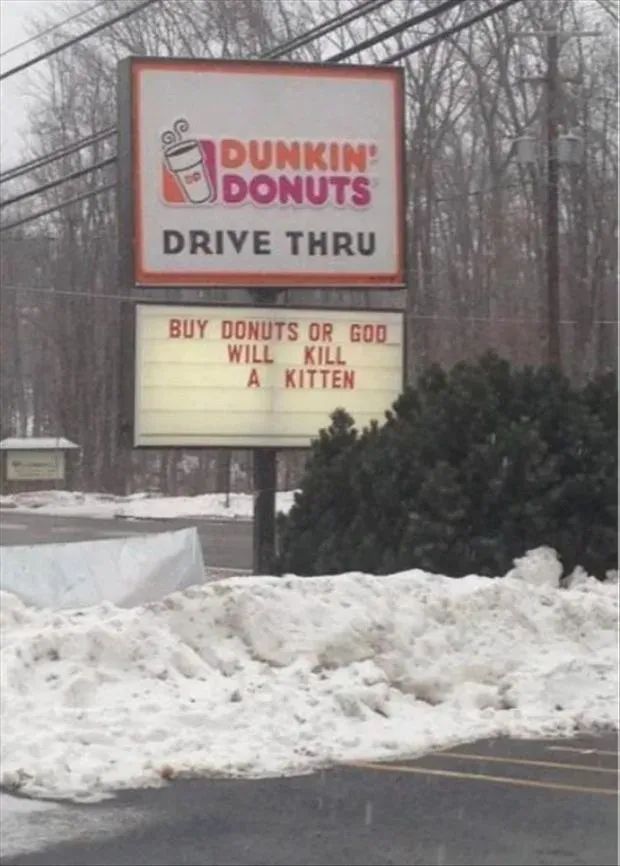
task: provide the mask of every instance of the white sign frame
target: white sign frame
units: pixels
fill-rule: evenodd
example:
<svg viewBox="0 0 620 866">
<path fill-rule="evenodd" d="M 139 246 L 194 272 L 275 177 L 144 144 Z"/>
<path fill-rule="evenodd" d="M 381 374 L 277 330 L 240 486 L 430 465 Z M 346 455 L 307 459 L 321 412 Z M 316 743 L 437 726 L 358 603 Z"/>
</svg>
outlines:
<svg viewBox="0 0 620 866">
<path fill-rule="evenodd" d="M 158 58 L 146 57 L 121 60 L 119 106 L 119 212 L 123 282 L 129 285 L 205 288 L 211 286 L 289 288 L 402 288 L 405 284 L 404 72 L 399 67 Z M 271 153 L 269 165 L 260 170 L 255 163 Z"/>
<path fill-rule="evenodd" d="M 307 448 L 322 428 L 329 426 L 331 412 L 341 407 L 352 415 L 359 430 L 375 420 L 381 423 L 404 387 L 405 317 L 402 310 L 332 309 L 236 306 L 138 302 L 134 307 L 134 354 L 133 447 Z M 236 335 L 272 321 L 271 339 L 241 339 Z"/>
</svg>

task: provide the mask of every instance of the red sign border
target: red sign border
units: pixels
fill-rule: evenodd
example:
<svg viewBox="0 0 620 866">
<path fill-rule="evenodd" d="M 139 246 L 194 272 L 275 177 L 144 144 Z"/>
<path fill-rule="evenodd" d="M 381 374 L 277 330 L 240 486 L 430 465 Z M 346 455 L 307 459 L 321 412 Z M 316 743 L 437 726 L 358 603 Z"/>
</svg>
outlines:
<svg viewBox="0 0 620 866">
<path fill-rule="evenodd" d="M 142 287 L 159 286 L 207 288 L 220 286 L 239 287 L 319 288 L 327 286 L 395 289 L 405 286 L 405 270 L 404 117 L 404 71 L 399 67 L 351 66 L 255 61 L 188 60 L 161 58 L 131 58 L 131 117 L 132 121 L 131 152 L 132 161 L 133 267 L 134 284 Z M 144 239 L 143 235 L 140 178 L 140 114 L 139 83 L 142 72 L 161 68 L 202 71 L 231 72 L 251 74 L 298 75 L 333 78 L 340 77 L 363 79 L 385 79 L 392 82 L 395 130 L 395 136 L 397 253 L 397 270 L 392 273 L 336 273 L 331 272 L 301 273 L 266 272 L 242 273 L 230 271 L 194 271 L 172 272 L 150 271 L 144 267 Z"/>
</svg>

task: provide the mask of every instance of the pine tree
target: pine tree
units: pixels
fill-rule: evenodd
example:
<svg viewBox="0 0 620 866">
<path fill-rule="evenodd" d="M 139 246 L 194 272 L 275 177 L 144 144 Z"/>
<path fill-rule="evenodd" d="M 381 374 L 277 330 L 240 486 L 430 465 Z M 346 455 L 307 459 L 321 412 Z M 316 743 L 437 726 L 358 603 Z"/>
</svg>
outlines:
<svg viewBox="0 0 620 866">
<path fill-rule="evenodd" d="M 507 362 L 490 353 L 474 364 L 457 364 L 448 374 L 435 366 L 422 375 L 416 388 L 406 390 L 396 402 L 382 427 L 375 425 L 358 436 L 351 418 L 340 412 L 315 443 L 297 504 L 283 522 L 281 567 L 303 574 L 361 570 L 377 573 L 416 567 L 456 576 L 474 572 L 492 575 L 506 573 L 515 557 L 542 544 L 556 548 L 568 571 L 578 564 L 601 577 L 617 563 L 617 389 L 615 377 L 607 375 L 579 390 L 555 370 L 545 368 L 513 370 Z"/>
</svg>

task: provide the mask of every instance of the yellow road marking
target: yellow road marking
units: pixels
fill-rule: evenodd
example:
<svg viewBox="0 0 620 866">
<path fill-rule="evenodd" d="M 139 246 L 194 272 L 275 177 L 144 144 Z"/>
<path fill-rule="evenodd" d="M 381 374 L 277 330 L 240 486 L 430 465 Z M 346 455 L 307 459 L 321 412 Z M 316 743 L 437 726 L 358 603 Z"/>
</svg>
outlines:
<svg viewBox="0 0 620 866">
<path fill-rule="evenodd" d="M 588 772 L 599 772 L 617 775 L 617 770 L 612 768 L 594 767 L 583 764 L 570 764 L 557 762 L 516 758 L 444 751 L 440 751 L 431 755 L 437 757 L 445 757 L 468 760 L 476 760 L 484 762 L 507 763 L 538 767 L 573 770 L 580 770 Z"/>
<path fill-rule="evenodd" d="M 597 794 L 611 796 L 618 796 L 618 792 L 610 788 L 602 788 L 588 787 L 547 782 L 534 781 L 510 777 L 498 777 L 484 774 L 464 773 L 455 771 L 430 769 L 408 766 L 389 764 L 358 762 L 351 762 L 346 765 L 354 768 L 374 770 L 388 772 L 401 772 L 422 775 L 428 775 L 469 780 L 499 783 L 517 786 L 538 788 L 589 794 Z"/>
<path fill-rule="evenodd" d="M 548 746 L 546 750 L 555 751 L 562 751 L 583 754 L 595 754 L 605 756 L 618 757 L 618 751 L 610 751 L 594 749 L 590 749 L 582 747 L 572 747 Z"/>
</svg>

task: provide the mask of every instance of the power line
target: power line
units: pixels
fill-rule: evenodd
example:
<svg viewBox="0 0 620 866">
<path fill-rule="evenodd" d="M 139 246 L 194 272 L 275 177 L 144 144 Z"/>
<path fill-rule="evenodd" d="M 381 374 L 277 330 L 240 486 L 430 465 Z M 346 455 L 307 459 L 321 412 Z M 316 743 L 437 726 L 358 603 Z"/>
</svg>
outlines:
<svg viewBox="0 0 620 866">
<path fill-rule="evenodd" d="M 37 219 L 50 213 L 87 198 L 100 192 L 115 188 L 115 184 L 110 184 L 99 187 L 93 191 L 73 198 L 40 212 L 36 213 L 12 223 L 5 225 L 0 224 L 0 231 L 5 231 Z M 451 201 L 467 197 L 486 194 L 494 191 L 519 187 L 521 189 L 521 184 L 510 184 L 464 193 L 455 196 L 433 199 L 437 203 Z M 101 163 L 75 173 L 76 177 L 113 163 L 117 160 L 115 156 Z M 73 176 L 65 176 L 49 185 L 56 186 L 73 179 Z M 24 198 L 44 191 L 48 187 L 43 187 L 29 192 L 20 197 Z"/>
<path fill-rule="evenodd" d="M 263 55 L 263 59 L 276 59 L 322 36 L 326 35 L 336 29 L 386 5 L 390 0 L 367 0 L 357 6 L 323 22 L 305 33 L 286 42 L 279 47 L 270 51 Z M 45 156 L 37 158 L 0 174 L 0 183 L 6 182 L 22 175 L 31 169 L 38 168 L 66 155 L 73 153 L 94 142 L 112 136 L 117 132 L 116 127 L 111 126 L 73 144 Z"/>
<path fill-rule="evenodd" d="M 134 298 L 131 294 L 116 294 L 100 292 L 81 292 L 50 287 L 30 287 L 1 284 L 0 291 L 29 292 L 53 296 L 59 295 L 77 297 L 87 300 L 94 299 L 106 299 L 124 302 L 135 300 L 147 302 L 151 301 L 158 303 L 158 298 L 145 295 L 142 289 Z M 407 312 L 407 319 L 426 321 L 441 321 L 468 322 L 494 324 L 546 324 L 547 320 L 543 319 L 527 317 L 508 317 L 466 316 L 435 314 L 417 314 Z M 599 319 L 591 321 L 593 325 L 607 325 L 618 326 L 620 322 L 614 319 Z M 567 326 L 580 324 L 577 319 L 562 319 L 559 323 Z"/>
<path fill-rule="evenodd" d="M 49 27 L 43 31 L 20 42 L 0 53 L 0 58 L 4 57 L 18 49 L 38 40 L 71 22 L 83 16 L 92 11 L 99 6 L 104 4 L 101 2 L 97 2 L 90 7 L 74 14 Z"/>
<path fill-rule="evenodd" d="M 504 0 L 499 4 L 472 17 L 461 23 L 456 25 L 441 33 L 424 40 L 408 49 L 404 49 L 382 60 L 381 63 L 385 65 L 393 63 L 410 55 L 416 53 L 461 31 L 479 22 L 508 8 L 521 0 Z"/>
<path fill-rule="evenodd" d="M 109 183 L 98 187 L 85 193 L 81 194 L 29 216 L 5 225 L 0 225 L 0 231 L 5 231 L 17 227 L 64 208 L 71 205 L 87 199 L 103 192 L 116 189 L 116 183 Z"/>
<path fill-rule="evenodd" d="M 383 65 L 387 65 L 448 38 L 452 35 L 465 29 L 492 15 L 498 13 L 521 0 L 503 0 L 503 2 L 456 25 L 407 49 L 400 51 L 381 61 Z M 78 197 L 60 205 L 37 213 L 5 226 L 0 226 L 0 231 L 4 231 L 37 219 L 76 201 L 82 199 Z M 442 7 L 453 6 L 456 0 L 446 0 Z M 100 192 L 105 191 L 109 186 L 98 187 Z M 97 193 L 93 192 L 87 194 L 85 198 Z M 32 195 L 36 194 L 36 190 L 29 193 Z M 426 21 L 428 16 L 423 12 Z M 111 163 L 116 158 L 111 158 Z M 441 7 L 436 7 L 434 11 Z"/>
<path fill-rule="evenodd" d="M 69 155 L 86 147 L 111 137 L 116 134 L 116 127 L 110 126 L 94 133 L 72 144 L 66 145 L 48 154 L 36 157 L 20 165 L 6 171 L 0 175 L 0 183 L 7 182 L 59 159 Z"/>
<path fill-rule="evenodd" d="M 85 168 L 77 170 L 71 173 L 32 190 L 27 191 L 11 198 L 0 203 L 0 208 L 6 207 L 54 188 L 64 183 L 68 182 L 117 162 L 117 157 L 113 156 Z"/>
<path fill-rule="evenodd" d="M 366 1 L 314 27 L 280 47 L 267 52 L 262 58 L 267 59 L 275 59 L 291 52 L 322 36 L 327 35 L 337 28 L 352 22 L 358 18 L 375 11 L 392 0 L 364 0 Z"/>
<path fill-rule="evenodd" d="M 107 28 L 137 13 L 158 0 L 141 0 L 143 1 L 132 8 L 121 13 L 64 42 L 8 70 L 0 75 L 0 81 L 5 79 L 38 63 Z"/>
<path fill-rule="evenodd" d="M 421 23 L 431 18 L 433 18 L 461 4 L 463 0 L 446 0 L 437 6 L 415 16 L 413 16 L 381 33 L 377 34 L 350 48 L 342 51 L 328 58 L 329 62 L 336 62 L 354 55 L 385 40 Z"/>
</svg>

